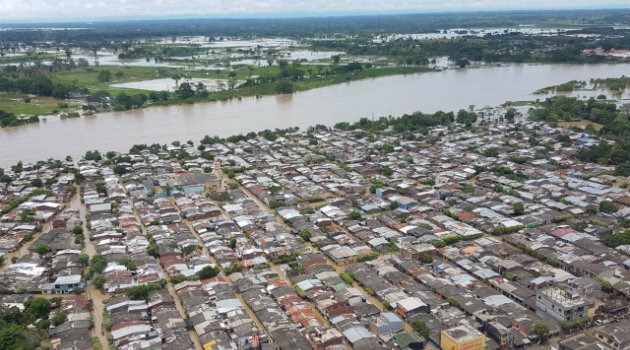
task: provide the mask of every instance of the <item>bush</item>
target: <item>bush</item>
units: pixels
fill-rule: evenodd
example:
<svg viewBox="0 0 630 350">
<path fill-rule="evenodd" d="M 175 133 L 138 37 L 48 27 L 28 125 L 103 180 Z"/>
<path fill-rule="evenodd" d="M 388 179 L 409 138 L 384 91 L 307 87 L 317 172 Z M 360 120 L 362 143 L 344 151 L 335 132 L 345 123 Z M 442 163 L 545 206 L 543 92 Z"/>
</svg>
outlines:
<svg viewBox="0 0 630 350">
<path fill-rule="evenodd" d="M 419 261 L 424 264 L 431 263 L 433 262 L 433 256 L 427 255 L 422 255 L 424 256 L 420 256 Z"/>
<path fill-rule="evenodd" d="M 607 246 L 613 248 L 615 248 L 621 245 L 625 245 L 630 244 L 630 230 L 624 232 L 618 233 L 607 237 L 602 240 L 602 243 Z"/>
<path fill-rule="evenodd" d="M 411 324 L 412 328 L 420 335 L 426 339 L 428 339 L 430 331 L 428 327 L 424 322 L 420 321 L 412 321 Z"/>
<path fill-rule="evenodd" d="M 269 202 L 269 206 L 271 209 L 275 209 L 277 208 L 285 205 L 285 203 L 283 201 L 279 200 L 272 200 Z"/>
<path fill-rule="evenodd" d="M 40 244 L 35 248 L 35 252 L 36 252 L 40 255 L 44 255 L 50 252 L 51 250 L 51 249 L 48 245 L 44 244 Z"/>
<path fill-rule="evenodd" d="M 454 235 L 456 236 L 445 237 L 443 240 L 443 241 L 446 245 L 450 245 L 460 241 L 464 238 L 463 237 L 459 235 Z"/>
<path fill-rule="evenodd" d="M 522 215 L 525 213 L 524 206 L 523 202 L 517 202 L 513 204 L 513 210 L 516 215 Z"/>
<path fill-rule="evenodd" d="M 97 275 L 93 277 L 92 284 L 93 284 L 95 288 L 102 289 L 105 283 L 106 283 L 106 279 L 104 275 L 100 274 Z"/>
<path fill-rule="evenodd" d="M 243 265 L 236 263 L 232 263 L 229 267 L 225 268 L 224 271 L 226 275 L 229 275 L 235 272 L 241 272 L 243 269 Z"/>
<path fill-rule="evenodd" d="M 294 88 L 293 83 L 287 80 L 280 80 L 276 85 L 276 92 L 280 94 L 291 94 L 294 92 Z"/>
<path fill-rule="evenodd" d="M 216 277 L 219 273 L 221 269 L 214 267 L 210 266 L 206 266 L 201 270 L 197 273 L 197 275 L 200 280 L 205 279 Z"/>
<path fill-rule="evenodd" d="M 601 212 L 608 213 L 612 213 L 617 211 L 618 210 L 614 203 L 610 201 L 606 200 L 601 202 L 600 201 L 599 209 Z"/>
<path fill-rule="evenodd" d="M 150 292 L 153 291 L 162 289 L 166 284 L 166 280 L 161 280 L 157 282 L 152 282 L 146 285 L 143 285 L 130 288 L 127 292 L 127 296 L 132 300 L 146 300 Z"/>
<path fill-rule="evenodd" d="M 451 297 L 446 300 L 447 303 L 453 306 L 460 307 L 460 302 L 456 299 L 452 297 Z"/>
<path fill-rule="evenodd" d="M 351 286 L 353 284 L 354 278 L 350 275 L 352 274 L 344 273 L 340 273 L 339 275 L 345 283 Z"/>
<path fill-rule="evenodd" d="M 186 280 L 186 276 L 185 276 L 182 274 L 178 274 L 173 276 L 170 278 L 171 283 L 176 284 L 180 283 Z"/>
<path fill-rule="evenodd" d="M 80 254 L 78 257 L 78 261 L 81 265 L 86 266 L 90 265 L 89 264 L 89 256 L 86 254 Z"/>
<path fill-rule="evenodd" d="M 56 326 L 60 325 L 61 324 L 65 321 L 67 317 L 65 313 L 64 313 L 59 310 L 57 310 L 51 319 L 52 323 Z"/>
<path fill-rule="evenodd" d="M 492 233 L 494 235 L 498 235 L 498 236 L 502 235 L 509 234 L 516 232 L 524 228 L 524 226 L 522 225 L 516 225 L 518 226 L 507 227 L 503 227 L 499 226 L 493 228 Z"/>
<path fill-rule="evenodd" d="M 107 266 L 107 262 L 105 258 L 99 255 L 95 255 L 92 259 L 90 263 L 90 271 L 89 269 L 90 274 L 99 274 L 103 272 Z"/>
<path fill-rule="evenodd" d="M 373 252 L 358 257 L 358 261 L 360 262 L 373 260 L 377 258 L 380 255 L 378 254 L 379 253 Z"/>
<path fill-rule="evenodd" d="M 558 223 L 563 222 L 572 218 L 574 217 L 572 215 L 567 213 L 568 214 L 564 214 L 558 215 L 553 218 L 553 222 Z"/>
<path fill-rule="evenodd" d="M 349 213 L 348 218 L 351 220 L 360 220 L 362 217 L 360 213 L 355 211 Z"/>
<path fill-rule="evenodd" d="M 574 330 L 575 329 L 583 326 L 591 322 L 591 318 L 589 317 L 582 317 L 584 318 L 580 318 L 570 321 L 561 321 L 560 324 L 561 328 L 566 331 Z"/>
<path fill-rule="evenodd" d="M 299 236 L 305 241 L 310 241 L 310 239 L 312 236 L 311 232 L 305 229 L 299 232 Z"/>
<path fill-rule="evenodd" d="M 440 240 L 441 241 L 437 241 L 433 242 L 434 247 L 439 248 L 437 249 L 442 248 L 446 246 L 446 243 L 444 241 Z"/>
</svg>

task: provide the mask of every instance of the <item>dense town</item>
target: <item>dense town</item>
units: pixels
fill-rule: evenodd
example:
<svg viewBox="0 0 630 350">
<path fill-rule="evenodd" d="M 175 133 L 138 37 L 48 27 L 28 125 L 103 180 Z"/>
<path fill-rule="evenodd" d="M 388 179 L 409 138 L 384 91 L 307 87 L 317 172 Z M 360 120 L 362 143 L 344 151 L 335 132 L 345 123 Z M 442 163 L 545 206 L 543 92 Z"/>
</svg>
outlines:
<svg viewBox="0 0 630 350">
<path fill-rule="evenodd" d="M 136 145 L 127 153 L 90 151 L 81 159 L 22 164 L 3 170 L 1 188 L 0 252 L 4 261 L 0 270 L 1 304 L 12 309 L 28 327 L 26 333 L 3 334 L 1 349 L 17 349 L 34 340 L 56 350 L 85 349 L 239 349 L 327 349 L 549 349 L 570 350 L 630 348 L 630 195 L 627 176 L 614 176 L 614 166 L 578 161 L 576 151 L 602 142 L 577 128 L 567 129 L 528 120 L 526 111 L 520 111 L 513 122 L 505 124 L 496 109 L 474 127 L 457 123 L 434 127 L 425 135 L 374 132 L 363 129 L 318 127 L 270 131 L 222 140 L 210 138 L 167 145 Z"/>
</svg>

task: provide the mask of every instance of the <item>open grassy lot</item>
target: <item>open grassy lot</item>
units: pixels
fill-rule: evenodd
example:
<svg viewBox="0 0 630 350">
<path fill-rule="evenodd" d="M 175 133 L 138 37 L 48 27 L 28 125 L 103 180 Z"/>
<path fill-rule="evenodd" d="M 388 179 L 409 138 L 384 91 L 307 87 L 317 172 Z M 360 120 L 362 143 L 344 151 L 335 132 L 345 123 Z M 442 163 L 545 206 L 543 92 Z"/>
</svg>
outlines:
<svg viewBox="0 0 630 350">
<path fill-rule="evenodd" d="M 574 127 L 585 127 L 590 124 L 594 129 L 598 131 L 604 127 L 604 125 L 590 121 L 586 120 L 582 120 L 580 121 L 562 121 L 558 122 L 558 126 L 563 127 L 569 128 Z"/>
<path fill-rule="evenodd" d="M 92 92 L 103 90 L 108 91 L 111 95 L 116 95 L 121 92 L 126 91 L 132 91 L 138 93 L 144 91 L 140 90 L 119 88 L 113 88 L 109 86 L 112 84 L 169 77 L 176 73 L 178 69 L 172 68 L 166 68 L 127 66 L 100 66 L 81 70 L 76 70 L 69 72 L 65 72 L 53 75 L 50 78 L 54 83 L 73 84 L 80 88 L 86 88 Z M 104 82 L 99 81 L 98 76 L 102 70 L 108 70 L 111 74 L 111 80 Z M 122 72 L 122 75 L 117 75 L 118 72 Z"/>
<path fill-rule="evenodd" d="M 74 110 L 81 105 L 81 101 L 71 101 L 73 100 L 60 101 L 52 97 L 30 96 L 30 103 L 25 103 L 24 99 L 29 97 L 28 95 L 20 94 L 10 94 L 0 93 L 0 109 L 16 115 L 46 115 L 58 112 L 65 112 Z M 63 107 L 65 103 L 69 107 Z"/>
</svg>

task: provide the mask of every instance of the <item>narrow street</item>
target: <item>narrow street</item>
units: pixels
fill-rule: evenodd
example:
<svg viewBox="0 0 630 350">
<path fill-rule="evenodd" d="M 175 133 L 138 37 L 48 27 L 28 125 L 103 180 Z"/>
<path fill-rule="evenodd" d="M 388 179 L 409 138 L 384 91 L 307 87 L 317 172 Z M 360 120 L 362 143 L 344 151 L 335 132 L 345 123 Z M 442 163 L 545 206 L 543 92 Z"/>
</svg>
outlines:
<svg viewBox="0 0 630 350">
<path fill-rule="evenodd" d="M 109 296 L 104 294 L 90 283 L 89 284 L 86 289 L 86 297 L 93 302 L 92 317 L 95 326 L 91 329 L 92 337 L 98 338 L 101 344 L 101 348 L 104 350 L 109 350 L 109 343 L 106 336 L 106 331 L 103 324 L 103 315 L 105 308 L 105 304 L 109 298 Z M 71 200 L 69 204 L 69 208 L 78 209 L 82 223 L 84 239 L 84 245 L 83 252 L 91 258 L 98 254 L 92 241 L 90 240 L 86 217 L 87 211 L 85 204 L 81 202 L 79 185 L 77 185 L 77 193 Z M 86 266 L 85 272 L 86 274 L 89 268 Z"/>
<path fill-rule="evenodd" d="M 169 277 L 167 280 L 167 287 L 170 295 L 173 297 L 175 305 L 180 314 L 183 319 L 188 319 L 187 313 L 182 304 L 180 299 L 175 290 L 171 282 Z M 194 329 L 190 329 L 188 332 L 194 345 L 197 350 L 202 350 L 203 348 L 200 342 L 198 335 Z M 142 222 L 139 214 L 134 206 L 131 198 L 129 198 L 132 207 L 137 220 L 140 225 L 142 232 L 142 234 L 146 236 L 146 229 Z M 167 272 L 162 265 L 158 259 L 156 259 L 156 263 L 161 266 L 164 276 L 169 276 Z M 169 198 L 173 201 L 172 197 Z"/>
<path fill-rule="evenodd" d="M 169 279 L 167 286 L 169 293 L 174 299 L 175 305 L 180 314 L 183 319 L 187 319 L 187 313 L 184 308 L 179 297 L 176 292 L 172 284 Z M 202 350 L 203 348 L 200 342 L 198 335 L 194 329 L 190 329 L 188 332 L 194 345 L 197 350 Z"/>
</svg>

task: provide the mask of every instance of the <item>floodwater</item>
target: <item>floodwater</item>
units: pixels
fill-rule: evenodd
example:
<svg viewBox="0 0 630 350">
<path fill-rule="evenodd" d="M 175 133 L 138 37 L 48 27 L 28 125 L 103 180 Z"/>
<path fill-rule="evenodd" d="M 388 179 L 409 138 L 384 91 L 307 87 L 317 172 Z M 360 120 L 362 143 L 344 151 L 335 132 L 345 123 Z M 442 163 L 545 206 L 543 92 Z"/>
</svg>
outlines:
<svg viewBox="0 0 630 350">
<path fill-rule="evenodd" d="M 568 65 L 535 65 L 525 64 L 411 74 L 360 80 L 288 95 L 280 95 L 229 101 L 177 105 L 108 113 L 62 120 L 52 118 L 45 122 L 0 130 L 0 168 L 12 165 L 19 161 L 30 162 L 50 158 L 63 158 L 67 155 L 77 157 L 89 149 L 127 151 L 133 144 L 192 140 L 196 142 L 206 135 L 228 136 L 251 131 L 297 126 L 303 128 L 317 124 L 331 125 L 343 121 L 353 122 L 363 117 L 397 116 L 415 111 L 434 112 L 438 110 L 450 111 L 470 107 L 498 106 L 506 101 L 533 100 L 544 97 L 531 94 L 541 88 L 574 80 L 588 80 L 592 78 L 619 77 L 630 72 L 630 64 Z"/>
<path fill-rule="evenodd" d="M 137 81 L 114 84 L 110 85 L 113 87 L 136 89 L 158 91 L 175 91 L 177 86 L 175 80 L 168 78 L 164 78 L 158 79 Z M 192 84 L 203 83 L 206 87 L 208 91 L 214 91 L 223 90 L 228 86 L 229 80 L 225 79 L 213 79 L 191 78 L 181 79 L 177 82 L 180 84 L 185 82 Z M 245 81 L 239 80 L 236 85 L 237 86 L 243 83 Z"/>
</svg>

